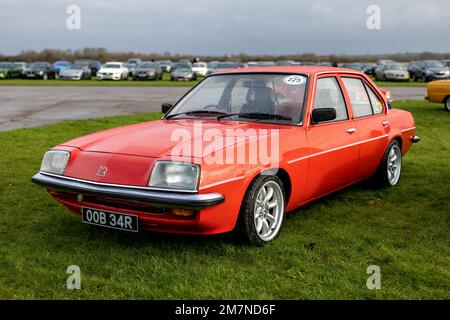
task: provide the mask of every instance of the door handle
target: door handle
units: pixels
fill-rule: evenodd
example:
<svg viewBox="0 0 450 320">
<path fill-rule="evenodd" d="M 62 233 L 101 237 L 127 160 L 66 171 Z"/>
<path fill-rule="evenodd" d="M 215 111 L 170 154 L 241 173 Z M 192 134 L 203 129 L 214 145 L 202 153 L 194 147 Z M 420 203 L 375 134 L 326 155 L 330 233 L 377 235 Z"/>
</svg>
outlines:
<svg viewBox="0 0 450 320">
<path fill-rule="evenodd" d="M 386 120 L 383 120 L 382 123 L 383 126 L 388 126 L 389 124 L 390 123 Z"/>
<path fill-rule="evenodd" d="M 356 132 L 356 128 L 349 128 L 345 130 L 347 133 L 352 133 Z"/>
</svg>

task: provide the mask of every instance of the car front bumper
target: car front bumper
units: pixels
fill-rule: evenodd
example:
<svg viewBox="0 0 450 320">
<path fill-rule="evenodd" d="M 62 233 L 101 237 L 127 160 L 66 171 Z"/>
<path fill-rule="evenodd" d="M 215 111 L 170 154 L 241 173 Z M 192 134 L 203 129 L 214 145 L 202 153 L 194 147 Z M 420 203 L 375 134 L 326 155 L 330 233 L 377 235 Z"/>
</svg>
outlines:
<svg viewBox="0 0 450 320">
<path fill-rule="evenodd" d="M 204 194 L 149 190 L 148 188 L 131 188 L 126 186 L 94 183 L 90 181 L 74 179 L 62 176 L 59 177 L 39 172 L 31 178 L 32 182 L 52 190 L 67 192 L 84 195 L 92 195 L 100 197 L 104 197 L 122 199 L 126 201 L 137 201 L 151 204 L 157 207 L 178 208 L 194 210 L 206 209 L 222 203 L 225 199 L 223 195 L 219 193 L 214 193 Z"/>
</svg>

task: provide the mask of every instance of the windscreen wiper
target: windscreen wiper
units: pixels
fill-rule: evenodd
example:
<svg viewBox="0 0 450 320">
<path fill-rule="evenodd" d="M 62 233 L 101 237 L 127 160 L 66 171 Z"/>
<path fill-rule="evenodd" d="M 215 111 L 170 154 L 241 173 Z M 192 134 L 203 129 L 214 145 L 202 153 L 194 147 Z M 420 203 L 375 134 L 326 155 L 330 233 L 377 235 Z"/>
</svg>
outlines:
<svg viewBox="0 0 450 320">
<path fill-rule="evenodd" d="M 279 120 L 292 121 L 292 118 L 278 114 L 251 112 L 253 113 L 234 113 L 221 115 L 217 117 L 217 120 L 219 120 L 227 117 L 236 116 L 243 118 L 267 120 Z"/>
<path fill-rule="evenodd" d="M 203 110 L 192 110 L 194 111 L 180 112 L 182 113 L 171 114 L 165 117 L 165 119 L 169 119 L 180 115 L 188 115 L 205 114 L 212 114 L 219 115 L 219 117 L 222 116 L 228 115 L 227 113 L 219 111 Z"/>
</svg>

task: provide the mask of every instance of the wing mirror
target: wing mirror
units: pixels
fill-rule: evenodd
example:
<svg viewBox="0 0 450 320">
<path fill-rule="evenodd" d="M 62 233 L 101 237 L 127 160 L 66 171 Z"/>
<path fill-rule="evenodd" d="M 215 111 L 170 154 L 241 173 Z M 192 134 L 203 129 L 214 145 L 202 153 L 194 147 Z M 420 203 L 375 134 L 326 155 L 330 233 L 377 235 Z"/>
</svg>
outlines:
<svg viewBox="0 0 450 320">
<path fill-rule="evenodd" d="M 165 114 L 171 109 L 173 105 L 168 103 L 163 103 L 161 107 L 161 110 L 163 114 Z"/>
<path fill-rule="evenodd" d="M 334 108 L 322 108 L 318 109 L 314 109 L 312 113 L 312 121 L 313 123 L 317 123 L 334 120 L 337 116 L 336 111 Z"/>
</svg>

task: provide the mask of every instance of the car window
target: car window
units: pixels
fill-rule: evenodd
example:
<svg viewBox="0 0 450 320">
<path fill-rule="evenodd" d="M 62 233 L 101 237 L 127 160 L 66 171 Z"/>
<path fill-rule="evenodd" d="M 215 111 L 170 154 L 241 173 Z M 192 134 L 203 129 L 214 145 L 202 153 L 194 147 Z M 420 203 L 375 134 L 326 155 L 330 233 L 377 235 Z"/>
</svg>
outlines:
<svg viewBox="0 0 450 320">
<path fill-rule="evenodd" d="M 335 77 L 329 77 L 325 78 L 321 78 L 317 80 L 316 92 L 315 97 L 313 109 L 330 108 L 335 108 L 337 117 L 332 121 L 344 120 L 348 119 L 348 116 L 346 107 L 342 92 L 338 83 Z"/>
<path fill-rule="evenodd" d="M 344 77 L 342 79 L 349 95 L 352 106 L 353 113 L 355 118 L 357 118 L 372 115 L 373 113 L 371 103 L 368 96 L 364 85 L 361 79 Z"/>
<path fill-rule="evenodd" d="M 383 111 L 383 103 L 371 88 L 365 84 L 366 89 L 368 93 L 372 108 L 373 112 L 373 114 L 381 114 Z"/>
</svg>

